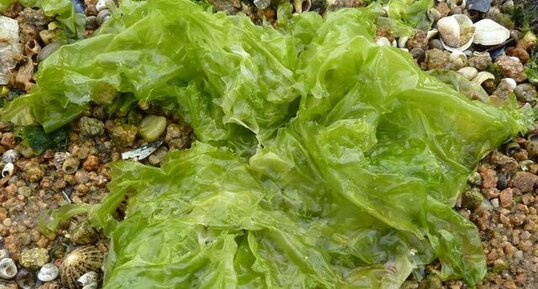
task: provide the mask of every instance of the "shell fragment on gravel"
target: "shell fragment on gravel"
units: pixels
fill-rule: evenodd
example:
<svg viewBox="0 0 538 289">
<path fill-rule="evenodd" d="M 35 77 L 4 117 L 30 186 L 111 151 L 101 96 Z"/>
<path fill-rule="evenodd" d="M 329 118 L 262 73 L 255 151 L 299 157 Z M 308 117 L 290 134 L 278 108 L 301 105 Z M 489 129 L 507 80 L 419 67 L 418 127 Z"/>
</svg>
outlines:
<svg viewBox="0 0 538 289">
<path fill-rule="evenodd" d="M 164 141 L 160 140 L 158 141 L 152 142 L 130 151 L 124 152 L 121 155 L 123 160 L 130 159 L 137 161 L 143 160 L 144 159 L 151 155 L 163 142 Z"/>
</svg>

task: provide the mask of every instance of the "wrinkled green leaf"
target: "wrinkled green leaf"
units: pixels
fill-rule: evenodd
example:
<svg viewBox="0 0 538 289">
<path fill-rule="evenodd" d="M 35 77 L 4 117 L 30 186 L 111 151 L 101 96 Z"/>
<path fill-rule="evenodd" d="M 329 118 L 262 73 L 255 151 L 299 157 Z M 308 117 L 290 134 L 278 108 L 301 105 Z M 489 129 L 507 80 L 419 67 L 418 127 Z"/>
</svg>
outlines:
<svg viewBox="0 0 538 289">
<path fill-rule="evenodd" d="M 4 117 L 17 120 L 9 111 L 30 115 L 50 131 L 74 119 L 92 101 L 106 104 L 115 102 L 118 95 L 131 96 L 138 101 L 159 101 L 174 104 L 192 125 L 198 139 L 190 150 L 170 152 L 160 169 L 131 162 L 113 163 L 110 193 L 100 205 L 90 209 L 89 216 L 111 239 L 111 249 L 105 268 L 104 288 L 398 288 L 412 271 L 438 258 L 442 265 L 441 278 L 464 278 L 469 285 L 476 284 L 486 272 L 486 263 L 475 226 L 451 209 L 478 160 L 508 137 L 525 130 L 533 121 L 509 102 L 500 107 L 470 100 L 417 68 L 409 55 L 395 48 L 375 46 L 373 39 L 375 14 L 368 9 L 345 9 L 328 15 L 325 20 L 313 12 L 295 16 L 275 28 L 254 26 L 246 17 L 207 13 L 190 2 L 179 0 L 157 0 L 145 2 L 126 2 L 94 38 L 62 47 L 41 64 L 37 89 L 7 106 Z M 117 219 L 116 210 L 125 199 L 128 203 L 124 220 Z"/>
<path fill-rule="evenodd" d="M 427 12 L 433 5 L 433 1 L 429 0 L 388 0 L 372 2 L 369 6 L 380 14 L 384 14 L 382 10 L 386 11 L 387 16 L 382 16 L 377 19 L 377 25 L 382 26 L 389 27 L 392 34 L 398 37 L 402 37 L 404 36 L 411 37 L 417 29 L 427 30 L 431 27 L 432 22 L 428 17 Z M 382 3 L 386 6 L 381 7 Z"/>
</svg>

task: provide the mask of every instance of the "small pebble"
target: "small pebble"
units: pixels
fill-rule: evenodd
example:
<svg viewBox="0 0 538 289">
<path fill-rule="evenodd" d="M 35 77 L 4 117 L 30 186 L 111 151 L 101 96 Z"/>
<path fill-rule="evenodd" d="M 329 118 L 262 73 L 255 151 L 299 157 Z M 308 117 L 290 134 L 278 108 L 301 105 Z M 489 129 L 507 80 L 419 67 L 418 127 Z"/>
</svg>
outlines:
<svg viewBox="0 0 538 289">
<path fill-rule="evenodd" d="M 49 262 L 50 258 L 47 250 L 43 248 L 34 248 L 32 249 L 27 249 L 22 251 L 20 257 L 20 262 L 21 266 L 34 270 L 38 269 L 44 265 Z"/>
<path fill-rule="evenodd" d="M 536 89 L 532 84 L 528 83 L 524 83 L 517 85 L 514 91 L 515 95 L 519 99 L 517 100 L 530 102 L 531 101 L 535 101 L 538 96 L 537 90 Z"/>
<path fill-rule="evenodd" d="M 59 268 L 55 265 L 52 263 L 48 263 L 44 265 L 43 265 L 39 271 L 37 276 L 40 281 L 46 282 L 51 281 L 57 278 L 59 274 Z"/>
<path fill-rule="evenodd" d="M 527 75 L 526 75 L 524 66 L 517 58 L 515 59 L 511 57 L 507 56 L 498 57 L 495 63 L 500 70 L 503 76 L 514 79 L 515 81 L 519 83 L 527 79 Z"/>
<path fill-rule="evenodd" d="M 16 150 L 10 149 L 3 153 L 2 158 L 3 161 L 7 163 L 15 163 L 19 156 L 18 152 Z"/>
</svg>

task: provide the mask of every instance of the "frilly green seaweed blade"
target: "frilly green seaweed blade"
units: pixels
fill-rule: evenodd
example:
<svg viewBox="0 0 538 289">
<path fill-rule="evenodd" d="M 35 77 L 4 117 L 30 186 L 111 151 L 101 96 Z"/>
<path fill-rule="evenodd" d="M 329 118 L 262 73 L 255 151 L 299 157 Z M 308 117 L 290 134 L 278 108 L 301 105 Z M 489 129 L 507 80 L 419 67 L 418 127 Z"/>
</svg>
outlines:
<svg viewBox="0 0 538 289">
<path fill-rule="evenodd" d="M 423 72 L 413 63 L 409 55 L 395 48 L 375 46 L 373 39 L 375 14 L 366 9 L 347 9 L 329 14 L 325 20 L 313 13 L 299 14 L 277 28 L 255 26 L 244 16 L 233 17 L 206 12 L 191 2 L 180 0 L 158 0 L 143 2 L 126 1 L 95 37 L 63 47 L 41 64 L 36 91 L 10 104 L 4 111 L 9 119 L 37 119 L 49 132 L 75 118 L 90 102 L 112 103 L 115 91 L 132 94 L 137 100 L 173 103 L 192 125 L 198 139 L 189 150 L 170 152 L 160 169 L 133 162 L 113 163 L 110 193 L 101 204 L 90 209 L 89 216 L 112 240 L 105 270 L 104 288 L 398 288 L 413 271 L 439 258 L 442 278 L 462 278 L 471 286 L 479 282 L 486 272 L 486 264 L 476 227 L 451 209 L 479 159 L 507 138 L 525 130 L 533 118 L 509 104 L 499 107 L 471 100 Z M 123 221 L 113 217 L 117 208 L 127 197 L 128 203 Z"/>
</svg>

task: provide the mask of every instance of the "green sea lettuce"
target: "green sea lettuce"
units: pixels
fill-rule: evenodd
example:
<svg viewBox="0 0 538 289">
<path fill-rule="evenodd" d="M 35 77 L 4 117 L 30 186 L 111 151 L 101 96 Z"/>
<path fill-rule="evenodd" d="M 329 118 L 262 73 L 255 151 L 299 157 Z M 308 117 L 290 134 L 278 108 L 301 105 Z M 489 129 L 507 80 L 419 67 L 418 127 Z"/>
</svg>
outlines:
<svg viewBox="0 0 538 289">
<path fill-rule="evenodd" d="M 376 14 L 367 9 L 345 9 L 331 13 L 324 19 L 314 13 L 303 13 L 273 27 L 253 25 L 247 17 L 208 13 L 195 4 L 182 0 L 154 0 L 145 2 L 125 2 L 93 38 L 62 47 L 41 64 L 37 78 L 38 86 L 31 94 L 17 99 L 2 110 L 2 117 L 19 123 L 37 121 L 49 132 L 75 119 L 91 101 L 106 104 L 115 102 L 120 95 L 140 102 L 155 101 L 174 107 L 191 123 L 197 138 L 189 150 L 170 152 L 159 168 L 126 161 L 113 163 L 109 194 L 99 206 L 61 210 L 52 221 L 87 209 L 90 219 L 110 237 L 111 245 L 105 267 L 104 288 L 398 288 L 412 272 L 439 258 L 442 278 L 462 278 L 472 286 L 486 273 L 486 264 L 476 227 L 451 209 L 479 159 L 507 138 L 525 130 L 533 120 L 509 102 L 499 107 L 471 100 L 420 70 L 407 54 L 395 48 L 377 46 L 373 40 Z M 127 200 L 125 218 L 119 218 L 115 211 Z"/>
</svg>

